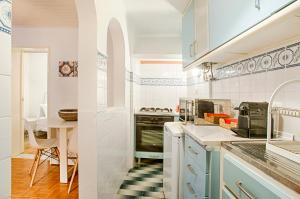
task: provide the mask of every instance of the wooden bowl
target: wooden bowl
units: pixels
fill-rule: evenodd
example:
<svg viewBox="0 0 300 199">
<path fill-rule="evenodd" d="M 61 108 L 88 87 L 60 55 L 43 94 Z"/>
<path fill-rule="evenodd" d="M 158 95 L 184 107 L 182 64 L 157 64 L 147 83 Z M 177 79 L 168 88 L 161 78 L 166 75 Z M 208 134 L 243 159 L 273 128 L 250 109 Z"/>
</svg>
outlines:
<svg viewBox="0 0 300 199">
<path fill-rule="evenodd" d="M 76 109 L 60 109 L 58 113 L 59 117 L 66 121 L 77 121 L 78 119 L 78 110 Z"/>
</svg>

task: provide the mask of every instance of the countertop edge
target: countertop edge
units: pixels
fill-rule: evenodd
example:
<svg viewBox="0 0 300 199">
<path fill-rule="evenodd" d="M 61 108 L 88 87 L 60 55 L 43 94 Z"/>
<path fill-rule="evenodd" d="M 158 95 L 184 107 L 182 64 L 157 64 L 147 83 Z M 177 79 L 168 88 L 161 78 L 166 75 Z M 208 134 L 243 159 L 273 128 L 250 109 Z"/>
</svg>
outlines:
<svg viewBox="0 0 300 199">
<path fill-rule="evenodd" d="M 221 145 L 221 147 L 225 149 L 231 153 L 235 155 L 246 162 L 262 172 L 266 175 L 271 177 L 272 178 L 276 181 L 280 183 L 284 186 L 290 189 L 299 194 L 300 194 L 300 187 L 298 186 L 293 182 L 284 176 L 284 174 L 280 174 L 276 172 L 273 172 L 272 169 L 271 169 L 266 166 L 261 162 L 256 160 L 255 159 L 252 155 L 244 151 L 244 152 L 238 150 L 233 147 L 232 146 L 231 142 L 222 142 Z"/>
</svg>

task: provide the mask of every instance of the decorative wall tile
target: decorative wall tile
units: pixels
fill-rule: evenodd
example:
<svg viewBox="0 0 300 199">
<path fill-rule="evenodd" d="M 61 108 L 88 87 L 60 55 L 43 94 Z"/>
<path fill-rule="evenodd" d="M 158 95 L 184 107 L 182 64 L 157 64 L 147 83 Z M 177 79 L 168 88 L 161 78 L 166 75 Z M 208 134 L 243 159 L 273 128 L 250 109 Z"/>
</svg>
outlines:
<svg viewBox="0 0 300 199">
<path fill-rule="evenodd" d="M 284 47 L 262 54 L 237 62 L 230 65 L 223 66 L 215 70 L 215 75 L 216 79 L 224 79 L 247 75 L 264 72 L 283 69 L 286 68 L 300 66 L 300 41 L 299 43 L 295 43 L 291 45 Z"/>
<path fill-rule="evenodd" d="M 130 73 L 130 81 L 131 81 L 139 85 L 159 86 L 186 86 L 187 84 L 186 80 L 183 78 L 141 78 L 136 74 L 132 72 L 127 72 Z"/>
<path fill-rule="evenodd" d="M 9 0 L 0 0 L 0 31 L 7 33 L 7 34 L 11 34 L 11 20 L 12 16 L 11 9 L 11 1 Z"/>
<path fill-rule="evenodd" d="M 76 61 L 60 61 L 59 64 L 59 77 L 78 77 L 78 62 Z"/>
<path fill-rule="evenodd" d="M 284 48 L 281 48 L 267 53 L 270 57 L 271 55 L 272 60 L 272 64 L 271 65 L 268 69 L 269 71 L 274 70 L 282 69 L 285 67 L 281 65 L 280 66 L 279 60 L 279 56 L 280 52 L 284 50 Z"/>
<path fill-rule="evenodd" d="M 286 66 L 287 68 L 297 66 L 300 64 L 300 42 L 298 43 L 297 43 L 287 46 L 288 50 L 289 48 L 293 53 L 293 59 L 292 59 L 291 63 Z"/>
</svg>

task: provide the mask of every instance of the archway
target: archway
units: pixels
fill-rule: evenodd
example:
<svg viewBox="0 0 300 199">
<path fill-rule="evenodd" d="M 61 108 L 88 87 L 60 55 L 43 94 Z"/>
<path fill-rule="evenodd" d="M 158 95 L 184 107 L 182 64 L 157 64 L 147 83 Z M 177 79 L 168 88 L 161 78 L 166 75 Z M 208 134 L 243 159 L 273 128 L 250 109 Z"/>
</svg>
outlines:
<svg viewBox="0 0 300 199">
<path fill-rule="evenodd" d="M 80 160 L 79 169 L 79 198 L 90 198 L 92 199 L 97 198 L 97 124 L 95 114 L 96 116 L 97 104 L 97 65 L 96 67 L 97 59 L 97 18 L 95 0 L 75 0 L 78 17 L 78 61 L 79 65 L 78 90 L 78 148 Z"/>
<path fill-rule="evenodd" d="M 107 57 L 108 55 L 107 62 L 107 107 L 125 107 L 125 48 L 123 32 L 119 23 L 116 19 L 111 19 L 108 27 L 107 38 Z"/>
</svg>

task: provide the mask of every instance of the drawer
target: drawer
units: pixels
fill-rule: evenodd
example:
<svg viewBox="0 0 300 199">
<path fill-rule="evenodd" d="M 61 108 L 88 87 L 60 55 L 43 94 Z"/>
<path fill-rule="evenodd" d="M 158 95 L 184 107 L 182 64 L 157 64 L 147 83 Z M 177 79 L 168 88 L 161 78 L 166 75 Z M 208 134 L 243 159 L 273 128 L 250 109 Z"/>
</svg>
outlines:
<svg viewBox="0 0 300 199">
<path fill-rule="evenodd" d="M 208 197 L 199 195 L 197 194 L 191 184 L 192 183 L 186 182 L 188 183 L 184 183 L 183 187 L 184 195 L 184 199 L 208 199 Z"/>
<path fill-rule="evenodd" d="M 185 177 L 185 181 L 183 182 L 190 183 L 191 183 L 191 186 L 195 192 L 197 194 L 204 197 L 207 196 L 208 196 L 209 188 L 209 175 L 205 173 L 202 171 L 200 171 L 198 167 L 194 165 L 187 161 L 185 165 L 184 164 Z"/>
<path fill-rule="evenodd" d="M 190 137 L 186 135 L 185 140 L 185 150 L 186 158 L 189 158 L 195 161 L 195 164 L 197 164 L 201 170 L 202 171 L 206 173 L 208 173 L 209 169 L 209 152 L 208 152 L 199 144 Z"/>
<path fill-rule="evenodd" d="M 267 180 L 261 176 L 234 157 L 228 154 L 224 154 L 224 182 L 229 189 L 237 196 L 240 198 L 252 198 L 251 197 L 258 199 L 278 199 L 283 198 L 287 199 L 292 197 L 287 196 L 285 192 L 271 182 L 271 181 Z"/>
</svg>

